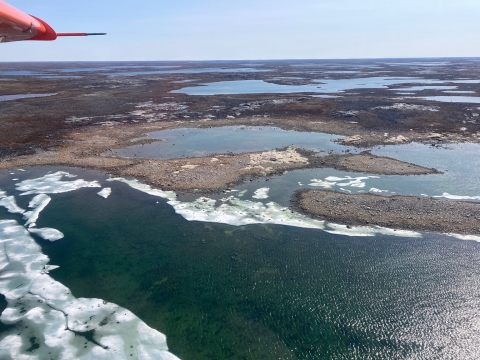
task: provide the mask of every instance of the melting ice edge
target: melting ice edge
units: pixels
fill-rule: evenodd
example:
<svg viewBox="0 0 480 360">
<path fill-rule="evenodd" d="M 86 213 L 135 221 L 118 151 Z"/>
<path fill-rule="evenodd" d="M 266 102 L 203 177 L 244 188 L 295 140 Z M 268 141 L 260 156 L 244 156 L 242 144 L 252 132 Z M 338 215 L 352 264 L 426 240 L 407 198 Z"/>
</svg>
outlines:
<svg viewBox="0 0 480 360">
<path fill-rule="evenodd" d="M 0 338 L 0 358 L 31 359 L 69 359 L 73 358 L 86 359 L 139 359 L 178 359 L 168 351 L 165 335 L 149 327 L 131 312 L 115 304 L 99 299 L 74 298 L 69 289 L 49 276 L 49 272 L 59 266 L 48 265 L 50 259 L 41 252 L 41 248 L 30 234 L 32 233 L 50 241 L 60 240 L 65 236 L 55 228 L 36 228 L 36 222 L 41 212 L 52 199 L 47 194 L 70 192 L 84 187 L 97 188 L 103 187 L 96 181 L 89 182 L 81 179 L 67 181 L 63 179 L 77 177 L 66 172 L 58 172 L 35 179 L 25 180 L 16 184 L 16 190 L 20 192 L 20 196 L 34 195 L 26 211 L 17 205 L 15 198 L 0 190 L 0 204 L 11 213 L 23 214 L 23 226 L 15 220 L 0 220 L 0 291 L 6 298 L 8 305 L 0 317 L 0 321 L 9 327 Z M 405 237 L 422 237 L 421 233 L 380 227 L 352 227 L 311 219 L 303 215 L 295 213 L 274 202 L 265 203 L 241 199 L 245 191 L 220 200 L 221 205 L 217 206 L 217 200 L 202 197 L 192 202 L 180 202 L 174 192 L 155 189 L 136 180 L 115 178 L 106 180 L 123 182 L 132 188 L 150 195 L 166 199 L 179 215 L 190 221 L 216 222 L 237 226 L 253 224 L 275 224 L 322 230 L 334 234 L 352 236 L 374 236 L 378 234 Z M 363 178 L 336 179 L 332 177 L 324 180 L 313 179 L 310 185 L 330 188 L 337 181 L 338 186 L 361 186 Z M 252 198 L 268 199 L 268 187 L 256 191 Z M 111 192 L 111 188 L 104 188 L 97 194 L 107 199 Z M 464 236 L 449 234 L 464 240 L 480 240 L 477 236 Z"/>
</svg>

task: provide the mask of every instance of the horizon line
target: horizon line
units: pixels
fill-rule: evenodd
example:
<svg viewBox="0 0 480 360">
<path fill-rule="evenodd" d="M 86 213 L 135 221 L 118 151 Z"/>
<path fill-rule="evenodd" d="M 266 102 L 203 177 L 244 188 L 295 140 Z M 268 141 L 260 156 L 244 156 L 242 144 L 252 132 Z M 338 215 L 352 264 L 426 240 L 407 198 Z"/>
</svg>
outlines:
<svg viewBox="0 0 480 360">
<path fill-rule="evenodd" d="M 480 56 L 433 56 L 431 57 L 388 57 L 354 58 L 276 58 L 254 59 L 213 59 L 191 60 L 184 59 L 168 60 L 51 60 L 29 61 L 0 61 L 0 64 L 5 63 L 55 63 L 64 62 L 62 63 L 71 62 L 217 62 L 227 62 L 250 61 L 254 62 L 261 61 L 334 61 L 342 61 L 367 60 L 371 61 L 376 60 L 407 60 L 448 59 L 480 59 Z"/>
</svg>

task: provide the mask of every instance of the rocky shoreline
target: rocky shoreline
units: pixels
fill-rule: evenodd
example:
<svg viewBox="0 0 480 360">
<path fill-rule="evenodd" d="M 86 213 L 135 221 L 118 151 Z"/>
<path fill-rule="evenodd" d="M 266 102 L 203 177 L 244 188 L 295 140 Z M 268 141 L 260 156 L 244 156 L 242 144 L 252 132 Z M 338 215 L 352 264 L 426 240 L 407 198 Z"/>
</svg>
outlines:
<svg viewBox="0 0 480 360">
<path fill-rule="evenodd" d="M 263 152 L 215 154 L 203 157 L 170 159 L 166 160 L 143 158 L 129 158 L 101 155 L 108 151 L 131 145 L 131 140 L 137 138 L 150 131 L 172 128 L 166 124 L 161 125 L 145 125 L 133 126 L 129 125 L 118 127 L 90 127 L 68 135 L 65 142 L 49 150 L 36 152 L 36 154 L 16 156 L 0 162 L 0 169 L 9 169 L 30 166 L 71 166 L 100 171 L 119 177 L 136 178 L 149 185 L 166 190 L 202 193 L 220 192 L 250 179 L 279 175 L 288 170 L 315 168 L 334 168 L 338 170 L 388 175 L 408 175 L 439 174 L 437 170 L 427 168 L 386 157 L 379 157 L 367 152 L 356 154 L 330 154 L 322 156 L 315 152 L 291 147 Z M 145 139 L 135 143 L 147 143 L 158 140 Z"/>
<path fill-rule="evenodd" d="M 475 235 L 480 235 L 480 202 L 475 202 L 444 200 L 413 196 L 383 196 L 371 194 L 348 194 L 334 191 L 303 189 L 295 192 L 291 200 L 292 208 L 296 211 L 314 218 L 352 226 L 365 225 L 375 225 L 397 229 L 406 230 Z"/>
</svg>

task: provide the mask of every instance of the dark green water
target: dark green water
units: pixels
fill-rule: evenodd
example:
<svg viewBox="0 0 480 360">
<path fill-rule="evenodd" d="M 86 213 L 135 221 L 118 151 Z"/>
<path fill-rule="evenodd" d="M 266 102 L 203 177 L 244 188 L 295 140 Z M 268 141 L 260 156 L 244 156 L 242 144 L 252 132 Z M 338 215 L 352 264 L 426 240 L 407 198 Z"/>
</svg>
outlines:
<svg viewBox="0 0 480 360">
<path fill-rule="evenodd" d="M 52 264 L 61 265 L 50 275 L 70 288 L 76 297 L 95 297 L 114 302 L 131 310 L 149 325 L 166 334 L 171 352 L 183 359 L 451 359 L 474 359 L 479 357 L 480 259 L 480 244 L 427 234 L 422 240 L 387 237 L 358 238 L 330 235 L 321 231 L 278 226 L 257 225 L 240 227 L 186 221 L 161 199 L 136 191 L 121 183 L 111 183 L 112 195 L 106 200 L 96 195 L 97 189 L 82 189 L 69 193 L 52 195 L 52 201 L 42 213 L 37 225 L 58 228 L 66 237 L 54 243 L 39 240 Z"/>
</svg>

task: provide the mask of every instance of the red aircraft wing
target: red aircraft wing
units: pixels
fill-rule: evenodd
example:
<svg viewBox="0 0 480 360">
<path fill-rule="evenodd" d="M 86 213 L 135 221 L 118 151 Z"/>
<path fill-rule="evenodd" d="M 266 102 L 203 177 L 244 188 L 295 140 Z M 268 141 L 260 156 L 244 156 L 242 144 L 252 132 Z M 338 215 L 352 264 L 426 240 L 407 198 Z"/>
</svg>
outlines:
<svg viewBox="0 0 480 360">
<path fill-rule="evenodd" d="M 55 40 L 59 36 L 77 36 L 100 35 L 106 35 L 103 33 L 57 33 L 44 21 L 34 16 L 27 14 L 0 0 L 0 42 L 9 42 L 27 40 Z"/>
</svg>

